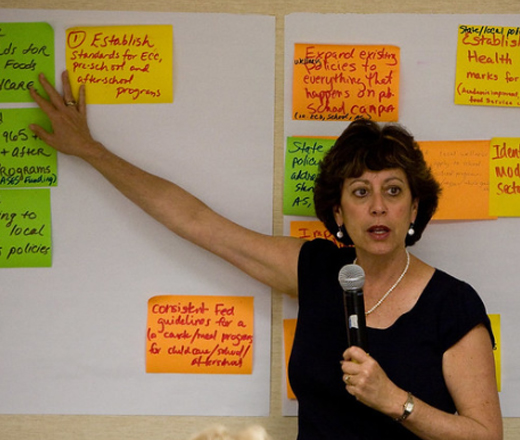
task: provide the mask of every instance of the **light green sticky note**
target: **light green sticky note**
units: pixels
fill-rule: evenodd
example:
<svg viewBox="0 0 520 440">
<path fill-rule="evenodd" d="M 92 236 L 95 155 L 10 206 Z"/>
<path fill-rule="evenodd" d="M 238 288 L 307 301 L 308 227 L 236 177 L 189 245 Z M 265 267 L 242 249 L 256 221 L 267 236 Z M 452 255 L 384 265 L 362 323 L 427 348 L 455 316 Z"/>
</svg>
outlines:
<svg viewBox="0 0 520 440">
<path fill-rule="evenodd" d="M 28 90 L 33 86 L 42 93 L 38 80 L 38 74 L 42 72 L 53 85 L 55 80 L 55 64 L 54 31 L 48 23 L 36 22 L 34 23 L 0 23 L 0 102 L 33 102 Z"/>
<path fill-rule="evenodd" d="M 36 137 L 28 127 L 29 123 L 35 123 L 50 131 L 51 125 L 44 113 L 38 108 L 28 109 L 0 109 L 0 188 L 39 187 L 57 186 L 57 155 L 55 150 Z"/>
<path fill-rule="evenodd" d="M 285 215 L 310 216 L 315 216 L 314 204 L 313 197 L 315 180 L 319 170 L 319 165 L 325 154 L 333 145 L 336 139 L 324 138 L 298 137 L 288 137 L 285 159 L 284 193 L 283 202 L 283 211 Z"/>
<path fill-rule="evenodd" d="M 50 189 L 13 189 L 11 190 L 0 190 L 0 268 L 35 267 L 50 267 L 52 263 L 52 240 L 50 194 Z"/>
</svg>

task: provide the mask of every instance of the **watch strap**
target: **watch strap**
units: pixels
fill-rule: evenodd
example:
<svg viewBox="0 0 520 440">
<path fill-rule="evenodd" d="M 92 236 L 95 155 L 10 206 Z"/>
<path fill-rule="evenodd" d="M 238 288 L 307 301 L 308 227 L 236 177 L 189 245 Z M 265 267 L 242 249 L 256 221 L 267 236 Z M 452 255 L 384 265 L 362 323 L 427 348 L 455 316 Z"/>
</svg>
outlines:
<svg viewBox="0 0 520 440">
<path fill-rule="evenodd" d="M 412 393 L 408 392 L 408 396 L 406 401 L 403 405 L 403 414 L 399 417 L 394 419 L 395 421 L 400 423 L 407 419 L 412 412 L 414 408 L 414 401 Z"/>
</svg>

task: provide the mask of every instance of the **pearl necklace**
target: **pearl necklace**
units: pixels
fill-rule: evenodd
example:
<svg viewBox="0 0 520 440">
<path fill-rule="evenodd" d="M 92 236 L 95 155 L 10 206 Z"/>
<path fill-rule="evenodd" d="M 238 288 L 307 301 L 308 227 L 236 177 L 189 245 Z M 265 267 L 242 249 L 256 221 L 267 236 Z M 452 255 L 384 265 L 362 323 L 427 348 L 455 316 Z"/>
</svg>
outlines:
<svg viewBox="0 0 520 440">
<path fill-rule="evenodd" d="M 386 299 L 399 284 L 402 280 L 406 274 L 409 268 L 410 260 L 410 255 L 407 249 L 405 249 L 407 257 L 407 260 L 406 265 L 403 271 L 397 280 L 390 288 L 373 307 L 369 310 L 365 312 L 365 316 L 367 316 L 374 312 Z M 358 263 L 357 262 L 357 256 L 356 258 L 353 263 L 354 264 Z"/>
</svg>

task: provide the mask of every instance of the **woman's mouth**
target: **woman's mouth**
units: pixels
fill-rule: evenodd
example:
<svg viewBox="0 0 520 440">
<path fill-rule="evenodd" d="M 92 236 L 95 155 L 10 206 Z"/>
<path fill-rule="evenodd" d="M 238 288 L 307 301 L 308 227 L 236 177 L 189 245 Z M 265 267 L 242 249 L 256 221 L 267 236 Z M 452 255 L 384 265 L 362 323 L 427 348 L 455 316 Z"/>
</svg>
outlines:
<svg viewBox="0 0 520 440">
<path fill-rule="evenodd" d="M 389 234 L 391 229 L 386 226 L 382 225 L 376 225 L 374 226 L 373 226 L 368 229 L 368 233 L 374 238 L 377 239 L 381 239 L 386 238 Z"/>
</svg>

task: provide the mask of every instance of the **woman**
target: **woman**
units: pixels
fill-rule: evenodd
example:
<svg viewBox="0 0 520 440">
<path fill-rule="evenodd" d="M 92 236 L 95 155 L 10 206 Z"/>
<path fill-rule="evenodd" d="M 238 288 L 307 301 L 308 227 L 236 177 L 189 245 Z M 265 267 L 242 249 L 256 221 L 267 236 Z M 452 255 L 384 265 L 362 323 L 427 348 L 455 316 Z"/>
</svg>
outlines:
<svg viewBox="0 0 520 440">
<path fill-rule="evenodd" d="M 74 155 L 88 162 L 127 197 L 175 233 L 225 259 L 258 280 L 282 292 L 299 296 L 300 306 L 297 330 L 290 366 L 291 381 L 299 400 L 299 440 L 416 438 L 429 439 L 502 439 L 502 424 L 495 379 L 492 335 L 483 305 L 471 288 L 409 255 L 405 246 L 417 240 L 434 212 L 438 196 L 438 188 L 411 136 L 397 127 L 382 129 L 369 121 L 352 122 L 325 160 L 316 188 L 316 205 L 319 218 L 342 240 L 352 242 L 355 247 L 338 248 L 324 240 L 305 242 L 296 238 L 268 236 L 251 231 L 229 221 L 175 184 L 143 171 L 110 152 L 91 137 L 86 118 L 85 90 L 81 86 L 77 104 L 72 95 L 67 72 L 62 75 L 64 92 L 62 97 L 41 75 L 40 81 L 50 100 L 44 99 L 33 89 L 31 95 L 52 122 L 53 132 L 49 133 L 34 124 L 30 127 L 41 139 L 62 153 Z M 338 269 L 355 258 L 367 273 L 364 289 L 369 331 L 370 355 L 358 347 L 347 347 L 341 290 L 337 281 Z"/>
</svg>

